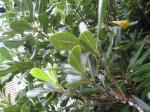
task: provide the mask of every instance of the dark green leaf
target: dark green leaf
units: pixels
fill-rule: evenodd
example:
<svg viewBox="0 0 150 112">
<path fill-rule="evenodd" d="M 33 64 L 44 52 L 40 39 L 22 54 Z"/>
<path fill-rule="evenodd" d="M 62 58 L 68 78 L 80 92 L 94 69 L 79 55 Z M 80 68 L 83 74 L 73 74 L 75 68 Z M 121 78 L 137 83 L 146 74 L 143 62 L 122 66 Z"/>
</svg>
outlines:
<svg viewBox="0 0 150 112">
<path fill-rule="evenodd" d="M 46 13 L 41 13 L 38 18 L 43 27 L 43 31 L 45 31 L 46 32 L 48 27 L 49 21 L 48 17 Z"/>
<path fill-rule="evenodd" d="M 22 33 L 27 30 L 31 30 L 31 26 L 30 25 L 27 21 L 23 20 L 18 20 L 11 22 L 10 26 L 14 31 L 18 33 Z"/>
<path fill-rule="evenodd" d="M 68 14 L 65 19 L 65 23 L 68 25 L 72 25 L 74 21 L 74 18 L 72 14 Z"/>
<path fill-rule="evenodd" d="M 67 103 L 68 105 L 69 98 L 66 98 L 66 99 L 62 101 L 61 106 L 62 107 L 66 107 Z"/>
<path fill-rule="evenodd" d="M 19 69 L 14 65 L 11 66 L 5 69 L 0 70 L 0 77 L 2 77 L 8 74 L 11 74 L 17 71 Z"/>
<path fill-rule="evenodd" d="M 90 83 L 89 82 L 89 81 L 83 79 L 83 80 L 78 81 L 71 83 L 66 84 L 65 87 L 69 89 L 76 89 L 80 86 L 86 84 Z"/>
<path fill-rule="evenodd" d="M 135 62 L 134 66 L 141 65 L 150 55 L 150 50 L 146 50 L 148 51 L 145 51 L 143 55 Z"/>
<path fill-rule="evenodd" d="M 102 14 L 101 16 L 102 18 L 101 17 L 102 21 L 103 23 L 107 12 L 107 0 L 103 0 L 102 7 Z"/>
<path fill-rule="evenodd" d="M 21 112 L 30 112 L 30 106 L 26 104 L 23 104 L 21 107 Z"/>
<path fill-rule="evenodd" d="M 139 49 L 135 54 L 131 60 L 129 65 L 128 68 L 129 70 L 133 65 L 134 67 L 134 65 L 136 62 L 141 53 L 143 48 L 145 44 L 142 42 L 140 44 L 140 48 Z"/>
<path fill-rule="evenodd" d="M 106 32 L 105 28 L 101 28 L 99 35 L 101 37 L 99 37 L 102 41 L 105 37 L 107 32 Z"/>
<path fill-rule="evenodd" d="M 58 12 L 56 15 L 52 14 L 50 18 L 50 23 L 53 27 L 57 27 L 59 25 L 61 18 L 61 16 Z"/>
<path fill-rule="evenodd" d="M 80 93 L 84 95 L 88 95 L 95 94 L 98 92 L 96 88 L 82 88 L 84 89 L 80 89 Z"/>
<path fill-rule="evenodd" d="M 148 64 L 140 65 L 142 66 L 138 67 L 131 72 L 130 75 L 133 76 L 144 74 L 150 72 L 150 63 L 146 63 Z"/>
<path fill-rule="evenodd" d="M 8 41 L 4 41 L 4 45 L 9 48 L 11 49 L 12 48 L 18 48 L 19 46 L 23 46 L 24 41 L 19 40 L 21 41 L 17 40 L 6 40 Z"/>
</svg>

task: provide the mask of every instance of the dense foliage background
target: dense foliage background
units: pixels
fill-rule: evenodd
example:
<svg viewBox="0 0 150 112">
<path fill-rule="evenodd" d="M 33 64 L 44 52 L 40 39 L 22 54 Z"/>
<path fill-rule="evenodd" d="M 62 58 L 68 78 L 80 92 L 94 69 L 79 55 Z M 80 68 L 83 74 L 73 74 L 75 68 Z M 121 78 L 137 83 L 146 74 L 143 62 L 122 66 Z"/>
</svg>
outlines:
<svg viewBox="0 0 150 112">
<path fill-rule="evenodd" d="M 98 0 L 73 0 L 3 0 L 4 4 L 0 10 L 3 14 L 1 15 L 2 25 L 0 29 L 1 35 L 0 40 L 1 44 L 0 51 L 0 85 L 1 93 L 0 108 L 2 112 L 139 112 L 146 112 L 150 111 L 150 27 L 150 2 L 147 0 Z M 11 81 L 14 77 L 18 78 L 19 82 L 24 84 L 24 88 L 19 92 L 16 98 L 16 104 L 12 103 L 9 97 L 5 95 L 5 87 L 6 83 Z"/>
</svg>

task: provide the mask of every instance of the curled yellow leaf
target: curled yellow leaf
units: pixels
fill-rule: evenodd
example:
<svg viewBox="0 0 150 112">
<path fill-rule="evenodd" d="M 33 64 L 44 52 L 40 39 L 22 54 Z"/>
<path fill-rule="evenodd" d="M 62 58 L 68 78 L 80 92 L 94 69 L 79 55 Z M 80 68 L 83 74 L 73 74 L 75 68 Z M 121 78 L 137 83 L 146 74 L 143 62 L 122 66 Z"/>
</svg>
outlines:
<svg viewBox="0 0 150 112">
<path fill-rule="evenodd" d="M 113 24 L 117 24 L 118 25 L 122 28 L 125 29 L 129 27 L 129 21 L 125 20 L 122 20 L 118 21 L 112 21 Z"/>
</svg>

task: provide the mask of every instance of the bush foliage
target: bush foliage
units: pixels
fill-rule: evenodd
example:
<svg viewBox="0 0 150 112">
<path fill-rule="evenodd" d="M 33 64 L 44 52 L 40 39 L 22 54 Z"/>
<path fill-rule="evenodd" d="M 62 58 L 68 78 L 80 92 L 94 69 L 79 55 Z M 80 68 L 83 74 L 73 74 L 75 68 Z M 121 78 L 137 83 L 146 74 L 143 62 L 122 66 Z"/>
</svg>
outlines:
<svg viewBox="0 0 150 112">
<path fill-rule="evenodd" d="M 150 29 L 150 2 L 146 0 L 67 0 L 2 0 L 7 6 L 7 11 L 1 17 L 4 23 L 1 29 L 2 34 L 0 41 L 3 45 L 0 49 L 0 87 L 2 96 L 0 102 L 1 112 L 139 112 L 146 112 L 150 111 L 149 100 L 150 102 Z M 15 104 L 12 104 L 10 99 L 5 96 L 5 85 L 12 80 L 16 76 L 20 82 L 24 84 L 24 89 L 20 90 L 17 95 Z"/>
</svg>

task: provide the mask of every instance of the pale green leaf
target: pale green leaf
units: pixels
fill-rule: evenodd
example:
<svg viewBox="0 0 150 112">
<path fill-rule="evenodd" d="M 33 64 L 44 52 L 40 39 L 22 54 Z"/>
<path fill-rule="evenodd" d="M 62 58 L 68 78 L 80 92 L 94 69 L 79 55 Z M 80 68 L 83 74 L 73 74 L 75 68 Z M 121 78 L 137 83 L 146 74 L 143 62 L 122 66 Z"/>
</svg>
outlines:
<svg viewBox="0 0 150 112">
<path fill-rule="evenodd" d="M 98 50 L 96 42 L 96 40 L 93 36 L 91 32 L 87 31 L 86 31 L 80 34 L 80 43 L 83 48 L 96 54 L 98 54 Z"/>
<path fill-rule="evenodd" d="M 45 81 L 53 81 L 51 79 L 45 71 L 41 69 L 37 68 L 33 68 L 31 71 L 32 76 L 38 79 Z"/>
<path fill-rule="evenodd" d="M 9 52 L 6 48 L 2 47 L 0 49 L 0 59 L 2 56 L 4 60 L 5 59 L 12 60 L 12 58 Z"/>
<path fill-rule="evenodd" d="M 79 43 L 79 41 L 77 37 L 71 33 L 67 32 L 63 32 L 61 33 L 57 33 L 53 34 L 50 38 L 50 41 L 54 47 L 55 48 L 61 50 L 71 50 L 75 45 Z"/>
<path fill-rule="evenodd" d="M 76 70 L 80 71 L 81 69 L 81 62 L 80 58 L 81 54 L 81 49 L 79 45 L 75 45 L 77 46 L 73 47 L 69 56 L 69 61 L 70 65 L 76 69 Z"/>
</svg>

